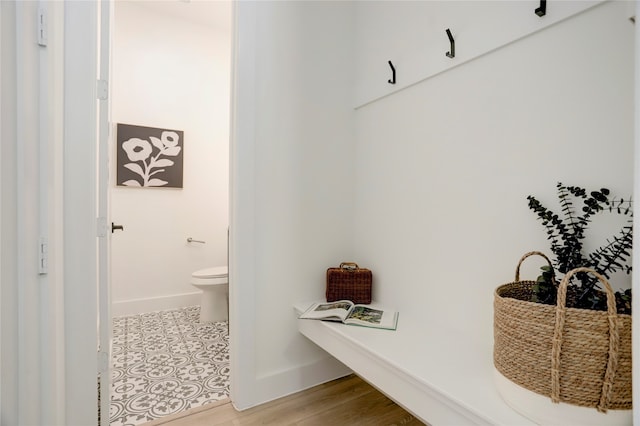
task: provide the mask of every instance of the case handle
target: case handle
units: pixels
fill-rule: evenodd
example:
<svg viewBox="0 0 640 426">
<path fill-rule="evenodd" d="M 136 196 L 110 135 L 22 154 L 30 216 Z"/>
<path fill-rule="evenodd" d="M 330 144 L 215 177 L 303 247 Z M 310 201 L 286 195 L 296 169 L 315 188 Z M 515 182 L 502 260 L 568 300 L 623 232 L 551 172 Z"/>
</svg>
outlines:
<svg viewBox="0 0 640 426">
<path fill-rule="evenodd" d="M 341 269 L 345 269 L 350 271 L 354 271 L 359 269 L 359 266 L 354 262 L 343 262 L 339 265 Z"/>
</svg>

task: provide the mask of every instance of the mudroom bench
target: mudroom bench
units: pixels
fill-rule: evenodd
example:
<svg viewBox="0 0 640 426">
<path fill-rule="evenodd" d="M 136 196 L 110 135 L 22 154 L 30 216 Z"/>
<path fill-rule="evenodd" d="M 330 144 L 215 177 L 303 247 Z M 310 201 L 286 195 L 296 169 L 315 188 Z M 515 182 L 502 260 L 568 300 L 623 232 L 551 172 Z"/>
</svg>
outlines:
<svg viewBox="0 0 640 426">
<path fill-rule="evenodd" d="M 348 367 L 356 374 L 371 384 L 424 422 L 432 426 L 449 425 L 509 425 L 527 426 L 535 424 L 516 412 L 503 401 L 494 387 L 492 355 L 492 342 L 475 338 L 474 334 L 447 329 L 445 323 L 428 328 L 418 315 L 401 311 L 397 330 L 393 331 L 352 326 L 326 321 L 298 319 L 298 330 L 305 336 Z M 293 306 L 298 315 L 307 309 L 310 303 L 300 303 Z"/>
</svg>

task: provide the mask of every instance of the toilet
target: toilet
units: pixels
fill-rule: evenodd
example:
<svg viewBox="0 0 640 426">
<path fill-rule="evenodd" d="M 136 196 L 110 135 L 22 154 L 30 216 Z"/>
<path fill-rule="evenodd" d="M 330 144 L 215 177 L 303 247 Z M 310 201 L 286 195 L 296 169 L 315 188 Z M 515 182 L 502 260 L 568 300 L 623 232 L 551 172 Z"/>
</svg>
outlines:
<svg viewBox="0 0 640 426">
<path fill-rule="evenodd" d="M 228 321 L 228 266 L 212 267 L 199 270 L 192 273 L 191 284 L 203 291 L 201 298 L 200 322 Z"/>
</svg>

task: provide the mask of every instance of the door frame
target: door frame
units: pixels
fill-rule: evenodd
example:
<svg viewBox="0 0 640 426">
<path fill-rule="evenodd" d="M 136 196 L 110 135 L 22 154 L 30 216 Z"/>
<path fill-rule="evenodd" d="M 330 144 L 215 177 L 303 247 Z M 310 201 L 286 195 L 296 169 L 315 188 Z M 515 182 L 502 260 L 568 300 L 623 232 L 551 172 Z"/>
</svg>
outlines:
<svg viewBox="0 0 640 426">
<path fill-rule="evenodd" d="M 65 398 L 66 424 L 96 424 L 97 383 L 98 359 L 97 353 L 98 335 L 97 237 L 98 233 L 97 210 L 97 168 L 98 102 L 97 98 L 99 23 L 100 3 L 96 1 L 86 2 L 64 2 L 64 91 L 62 95 L 64 102 L 63 198 L 64 213 L 62 222 L 63 232 L 64 308 Z"/>
<path fill-rule="evenodd" d="M 100 379 L 100 393 L 99 404 L 101 425 L 109 425 L 110 421 L 111 361 L 112 346 L 111 341 L 112 336 L 110 262 L 111 239 L 109 158 L 110 148 L 110 79 L 111 57 L 110 52 L 112 28 L 113 4 L 111 0 L 100 0 L 99 17 L 98 77 L 97 86 L 98 111 L 97 200 L 97 228 L 98 245 L 97 252 L 98 320 L 98 375 Z"/>
</svg>

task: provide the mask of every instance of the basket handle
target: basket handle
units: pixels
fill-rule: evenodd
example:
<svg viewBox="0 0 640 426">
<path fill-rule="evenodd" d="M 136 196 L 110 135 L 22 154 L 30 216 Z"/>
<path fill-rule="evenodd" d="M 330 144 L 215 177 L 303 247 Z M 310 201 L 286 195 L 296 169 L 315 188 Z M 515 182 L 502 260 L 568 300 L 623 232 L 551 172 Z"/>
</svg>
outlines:
<svg viewBox="0 0 640 426">
<path fill-rule="evenodd" d="M 533 255 L 537 255 L 543 257 L 551 268 L 552 276 L 552 281 L 553 285 L 557 287 L 557 283 L 555 279 L 555 273 L 552 264 L 550 260 L 544 253 L 537 251 L 532 251 L 523 255 L 519 261 L 516 268 L 515 277 L 516 282 L 520 281 L 520 267 L 524 260 Z"/>
<path fill-rule="evenodd" d="M 342 269 L 346 269 L 352 271 L 358 270 L 359 268 L 359 266 L 354 262 L 343 262 L 340 264 L 340 268 Z"/>
<path fill-rule="evenodd" d="M 566 295 L 569 281 L 572 276 L 580 272 L 588 272 L 594 275 L 604 285 L 607 298 L 607 307 L 609 330 L 609 343 L 608 360 L 603 382 L 600 400 L 596 408 L 600 412 L 606 413 L 611 397 L 613 381 L 617 368 L 618 361 L 619 337 L 617 318 L 617 311 L 614 291 L 606 278 L 591 268 L 583 267 L 579 267 L 568 272 L 562 280 L 558 289 L 557 298 L 555 326 L 552 348 L 551 379 L 551 396 L 552 402 L 559 402 L 560 386 L 560 357 L 563 335 L 563 331 L 566 315 Z"/>
</svg>

